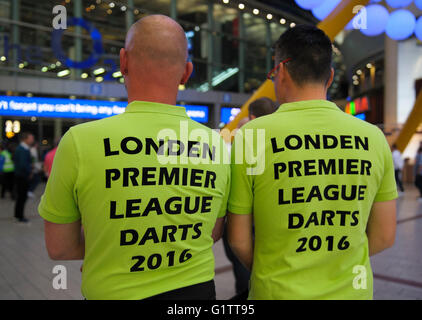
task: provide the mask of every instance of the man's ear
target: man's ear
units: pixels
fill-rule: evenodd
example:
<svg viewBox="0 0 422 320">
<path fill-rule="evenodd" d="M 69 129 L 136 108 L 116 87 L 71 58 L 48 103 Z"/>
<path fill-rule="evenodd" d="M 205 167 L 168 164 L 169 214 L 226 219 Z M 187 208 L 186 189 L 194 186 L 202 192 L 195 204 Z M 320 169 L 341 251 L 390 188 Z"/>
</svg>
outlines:
<svg viewBox="0 0 422 320">
<path fill-rule="evenodd" d="M 327 82 L 326 89 L 328 89 L 331 85 L 333 81 L 334 77 L 334 73 L 335 73 L 333 68 L 331 68 L 331 72 L 330 77 Z"/>
<path fill-rule="evenodd" d="M 123 48 L 121 48 L 120 53 L 120 70 L 123 76 L 127 76 L 128 74 L 128 62 L 127 51 Z"/>
<path fill-rule="evenodd" d="M 184 72 L 181 80 L 180 83 L 181 84 L 183 85 L 186 84 L 190 77 L 193 71 L 193 66 L 192 62 L 187 62 L 185 67 L 185 71 Z"/>
</svg>

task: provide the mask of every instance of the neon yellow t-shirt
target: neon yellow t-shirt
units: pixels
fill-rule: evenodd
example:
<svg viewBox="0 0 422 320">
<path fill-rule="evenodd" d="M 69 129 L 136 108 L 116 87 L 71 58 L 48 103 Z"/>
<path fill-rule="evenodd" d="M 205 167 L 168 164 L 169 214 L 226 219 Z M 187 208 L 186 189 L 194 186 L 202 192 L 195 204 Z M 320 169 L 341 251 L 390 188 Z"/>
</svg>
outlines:
<svg viewBox="0 0 422 320">
<path fill-rule="evenodd" d="M 250 299 L 371 299 L 373 294 L 373 279 L 368 251 L 368 241 L 365 231 L 373 201 L 387 201 L 397 198 L 393 161 L 389 147 L 381 130 L 372 125 L 344 113 L 333 103 L 323 100 L 314 100 L 284 104 L 272 115 L 262 117 L 248 123 L 237 133 L 232 150 L 232 182 L 228 210 L 235 214 L 253 214 L 255 230 L 254 258 L 251 279 Z"/>
<path fill-rule="evenodd" d="M 141 299 L 168 291 L 214 279 L 214 262 L 212 233 L 217 217 L 224 217 L 230 185 L 230 166 L 225 145 L 218 133 L 190 119 L 187 115 L 184 108 L 156 103 L 135 101 L 128 105 L 125 113 L 112 117 L 75 126 L 65 134 L 57 150 L 51 174 L 39 207 L 40 216 L 51 222 L 61 224 L 71 223 L 81 219 L 85 237 L 85 254 L 82 277 L 82 293 L 86 299 Z"/>
</svg>

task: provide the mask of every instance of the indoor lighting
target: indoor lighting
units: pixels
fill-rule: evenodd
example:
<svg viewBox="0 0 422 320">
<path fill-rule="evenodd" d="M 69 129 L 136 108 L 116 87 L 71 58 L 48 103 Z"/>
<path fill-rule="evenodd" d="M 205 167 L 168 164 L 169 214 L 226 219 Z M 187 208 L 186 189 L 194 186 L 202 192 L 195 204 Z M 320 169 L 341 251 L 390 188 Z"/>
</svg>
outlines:
<svg viewBox="0 0 422 320">
<path fill-rule="evenodd" d="M 48 71 L 48 67 L 44 66 L 45 67 L 42 67 L 41 71 L 43 72 L 47 72 Z"/>
<path fill-rule="evenodd" d="M 255 9 L 257 8 L 253 9 L 253 14 L 258 15 L 259 13 L 259 9 Z"/>
<path fill-rule="evenodd" d="M 223 3 L 228 4 L 229 2 L 229 0 L 223 0 Z"/>
<path fill-rule="evenodd" d="M 96 77 L 95 81 L 99 83 L 103 81 L 105 79 L 102 77 Z"/>
<path fill-rule="evenodd" d="M 245 7 L 246 6 L 242 3 L 241 3 L 238 5 L 239 9 L 243 10 Z"/>
<path fill-rule="evenodd" d="M 266 17 L 267 17 L 268 20 L 271 20 L 273 18 L 272 14 L 268 13 Z"/>
<path fill-rule="evenodd" d="M 8 59 L 4 56 L 1 56 L 0 59 L 3 63 L 5 61 Z"/>
<path fill-rule="evenodd" d="M 122 76 L 122 73 L 119 71 L 115 72 L 111 75 L 115 78 L 118 78 Z"/>
<path fill-rule="evenodd" d="M 64 77 L 70 74 L 70 70 L 68 69 L 64 70 L 63 70 L 57 73 L 57 76 L 60 77 Z"/>
<path fill-rule="evenodd" d="M 290 25 L 291 28 L 295 27 L 296 25 L 293 21 Z"/>
<path fill-rule="evenodd" d="M 362 70 L 358 69 L 356 72 L 357 75 L 361 75 L 362 74 Z"/>
<path fill-rule="evenodd" d="M 121 9 L 121 11 L 124 11 L 122 12 L 126 11 L 127 7 L 126 6 L 122 6 Z"/>
<path fill-rule="evenodd" d="M 84 79 L 88 78 L 88 73 L 82 73 L 81 76 L 82 79 Z"/>
<path fill-rule="evenodd" d="M 105 69 L 103 68 L 99 68 L 93 71 L 94 76 L 95 75 L 98 75 L 105 72 Z"/>
<path fill-rule="evenodd" d="M 114 8 L 115 6 L 114 2 L 111 2 L 109 5 L 110 8 Z"/>
<path fill-rule="evenodd" d="M 372 64 L 370 63 L 369 63 L 365 66 L 369 69 L 373 68 L 372 67 Z"/>
<path fill-rule="evenodd" d="M 286 22 L 287 21 L 283 18 L 281 19 L 280 20 L 280 24 L 285 24 Z"/>
</svg>

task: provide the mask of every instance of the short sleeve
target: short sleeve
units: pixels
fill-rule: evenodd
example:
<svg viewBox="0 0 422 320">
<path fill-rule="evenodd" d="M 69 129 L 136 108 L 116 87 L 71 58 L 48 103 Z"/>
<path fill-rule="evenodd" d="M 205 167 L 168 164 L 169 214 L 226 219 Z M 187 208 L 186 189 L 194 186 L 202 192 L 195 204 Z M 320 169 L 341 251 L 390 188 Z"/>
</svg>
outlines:
<svg viewBox="0 0 422 320">
<path fill-rule="evenodd" d="M 38 208 L 40 216 L 51 223 L 64 224 L 75 222 L 81 218 L 77 205 L 76 182 L 78 174 L 78 169 L 79 161 L 74 139 L 70 129 L 63 137 L 55 155 L 51 173 L 47 183 L 45 191 Z"/>
<path fill-rule="evenodd" d="M 381 181 L 379 188 L 375 197 L 374 202 L 378 202 L 394 200 L 398 197 L 395 175 L 394 164 L 392 155 L 388 143 L 383 136 L 383 150 L 382 150 L 384 157 L 384 174 Z"/>
<path fill-rule="evenodd" d="M 243 150 L 243 147 L 247 148 L 242 130 L 239 130 L 235 137 L 231 150 L 231 183 L 230 194 L 228 204 L 228 211 L 234 214 L 252 214 L 253 208 L 253 175 L 248 174 L 247 167 L 244 154 L 249 151 Z"/>
<path fill-rule="evenodd" d="M 222 205 L 217 217 L 220 218 L 224 217 L 226 215 L 228 202 L 229 195 L 230 191 L 231 181 L 230 167 L 229 166 L 228 171 L 227 183 L 224 194 L 223 199 Z"/>
</svg>

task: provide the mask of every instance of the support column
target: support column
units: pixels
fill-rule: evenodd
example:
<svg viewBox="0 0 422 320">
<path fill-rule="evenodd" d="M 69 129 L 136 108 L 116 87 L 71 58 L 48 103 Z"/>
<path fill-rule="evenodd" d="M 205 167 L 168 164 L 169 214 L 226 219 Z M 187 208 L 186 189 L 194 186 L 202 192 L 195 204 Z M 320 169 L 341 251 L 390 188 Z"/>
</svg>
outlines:
<svg viewBox="0 0 422 320">
<path fill-rule="evenodd" d="M 77 61 L 82 61 L 83 59 L 83 53 L 82 48 L 83 44 L 82 39 L 80 36 L 82 35 L 82 28 L 79 26 L 75 26 L 75 34 L 74 43 L 75 49 L 74 53 L 76 62 Z M 82 18 L 82 0 L 74 0 L 74 17 L 77 18 Z M 80 69 L 74 69 L 71 78 L 74 79 L 80 79 L 81 71 Z"/>
<path fill-rule="evenodd" d="M 239 45 L 238 50 L 239 69 L 238 84 L 238 88 L 240 93 L 244 93 L 245 75 L 245 63 L 246 43 L 245 41 L 246 37 L 246 33 L 243 12 L 239 11 L 238 13 L 239 27 Z"/>
<path fill-rule="evenodd" d="M 134 12 L 133 14 L 134 6 L 134 1 L 132 0 L 127 0 L 126 20 L 126 30 L 127 32 L 132 25 L 133 25 L 134 21 Z"/>
<path fill-rule="evenodd" d="M 62 119 L 60 118 L 55 118 L 54 121 L 54 141 L 58 141 L 62 136 Z"/>
<path fill-rule="evenodd" d="M 216 103 L 213 108 L 212 112 L 213 122 L 211 123 L 212 129 L 216 129 L 218 128 L 220 123 L 221 107 L 220 103 Z"/>
<path fill-rule="evenodd" d="M 20 21 L 20 0 L 15 0 L 10 2 L 12 3 L 11 10 L 12 20 L 16 21 Z M 13 45 L 19 45 L 20 43 L 20 28 L 17 24 L 13 24 L 12 29 L 12 41 Z M 14 68 L 18 68 L 18 64 L 20 63 L 19 58 L 22 58 L 22 50 L 20 49 L 15 49 L 12 53 L 12 65 Z"/>
<path fill-rule="evenodd" d="M 398 93 L 398 42 L 389 38 L 388 36 L 385 36 L 385 44 L 384 83 L 385 87 L 384 92 L 384 128 L 386 132 L 391 132 L 393 128 L 397 126 L 397 115 Z"/>
<path fill-rule="evenodd" d="M 170 17 L 175 20 L 177 20 L 177 0 L 171 0 L 170 3 Z"/>
<path fill-rule="evenodd" d="M 266 45 L 267 49 L 266 60 L 266 72 L 269 72 L 273 67 L 272 54 L 271 50 L 272 42 L 271 27 L 270 22 L 266 22 Z"/>
<path fill-rule="evenodd" d="M 212 1 L 208 1 L 208 20 L 207 18 L 209 32 L 208 30 L 208 32 L 207 59 L 207 79 L 209 86 L 209 90 L 212 90 L 213 68 L 213 41 L 214 19 L 213 15 L 214 11 L 214 4 Z"/>
</svg>

